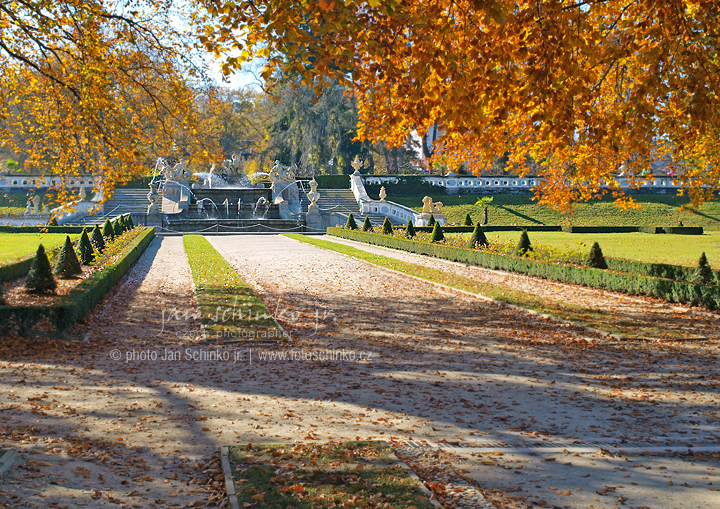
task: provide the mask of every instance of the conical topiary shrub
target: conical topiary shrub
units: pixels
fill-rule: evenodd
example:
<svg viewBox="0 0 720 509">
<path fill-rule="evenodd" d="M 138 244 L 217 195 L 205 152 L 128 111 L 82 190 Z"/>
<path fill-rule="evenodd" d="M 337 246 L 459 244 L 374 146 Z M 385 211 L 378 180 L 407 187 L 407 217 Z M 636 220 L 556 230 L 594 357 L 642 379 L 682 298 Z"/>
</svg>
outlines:
<svg viewBox="0 0 720 509">
<path fill-rule="evenodd" d="M 591 268 L 608 269 L 603 253 L 597 241 L 592 246 L 589 254 L 586 261 L 586 265 Z"/>
<path fill-rule="evenodd" d="M 66 240 L 64 245 L 57 260 L 53 271 L 54 275 L 63 279 L 70 279 L 82 273 L 82 269 L 69 236 L 66 236 Z"/>
<path fill-rule="evenodd" d="M 122 218 L 117 218 L 113 223 L 112 225 L 113 231 L 115 237 L 119 237 L 124 231 L 124 225 L 121 219 Z"/>
<path fill-rule="evenodd" d="M 409 219 L 407 224 L 405 228 L 405 236 L 408 238 L 412 238 L 416 236 L 416 231 L 413 224 L 412 219 Z"/>
<path fill-rule="evenodd" d="M 368 231 L 373 231 L 373 228 L 369 217 L 367 215 L 363 223 L 362 230 L 367 232 Z"/>
<path fill-rule="evenodd" d="M 49 226 L 59 226 L 57 219 L 58 218 L 54 216 L 49 220 L 48 225 Z"/>
<path fill-rule="evenodd" d="M 89 237 L 86 229 L 83 229 L 78 246 L 80 253 L 80 260 L 83 265 L 89 265 L 93 262 L 95 257 L 93 248 Z"/>
<path fill-rule="evenodd" d="M 129 214 L 125 217 L 127 218 L 126 223 L 128 229 L 134 229 L 135 226 L 131 214 Z"/>
<path fill-rule="evenodd" d="M 439 223 L 435 223 L 434 227 L 432 232 L 430 241 L 433 242 L 439 242 L 444 240 L 444 234 L 442 228 Z"/>
<path fill-rule="evenodd" d="M 464 220 L 463 225 L 464 226 L 473 226 L 473 223 L 471 217 L 469 213 L 467 213 Z"/>
<path fill-rule="evenodd" d="M 345 226 L 347 229 L 354 230 L 358 229 L 354 216 L 351 212 L 349 215 Z"/>
<path fill-rule="evenodd" d="M 432 213 L 427 223 L 427 226 L 430 227 L 435 225 L 436 223 L 436 221 Z"/>
<path fill-rule="evenodd" d="M 533 250 L 526 230 L 523 230 L 519 241 L 516 250 L 516 254 L 519 256 L 525 256 Z"/>
<path fill-rule="evenodd" d="M 473 248 L 473 249 L 479 246 L 487 246 L 488 242 L 481 225 L 477 223 L 471 236 L 468 241 L 468 247 Z"/>
<path fill-rule="evenodd" d="M 92 231 L 91 237 L 91 241 L 96 250 L 100 253 L 104 252 L 105 247 L 105 243 L 103 235 L 98 225 L 95 225 Z"/>
<path fill-rule="evenodd" d="M 707 260 L 705 252 L 703 252 L 699 260 L 698 265 L 693 278 L 693 283 L 699 285 L 708 285 L 712 284 L 714 279 L 714 275 L 711 267 Z"/>
<path fill-rule="evenodd" d="M 106 220 L 102 229 L 102 235 L 105 240 L 110 241 L 115 237 L 114 230 L 112 225 L 109 219 L 106 219 Z"/>
<path fill-rule="evenodd" d="M 25 286 L 26 290 L 31 293 L 42 294 L 54 293 L 57 283 L 53 276 L 49 260 L 42 244 L 40 244 L 37 251 L 35 259 L 29 272 L 26 279 Z"/>
<path fill-rule="evenodd" d="M 385 217 L 385 218 L 382 225 L 382 233 L 386 235 L 392 235 L 393 231 L 391 223 L 388 217 Z"/>
</svg>

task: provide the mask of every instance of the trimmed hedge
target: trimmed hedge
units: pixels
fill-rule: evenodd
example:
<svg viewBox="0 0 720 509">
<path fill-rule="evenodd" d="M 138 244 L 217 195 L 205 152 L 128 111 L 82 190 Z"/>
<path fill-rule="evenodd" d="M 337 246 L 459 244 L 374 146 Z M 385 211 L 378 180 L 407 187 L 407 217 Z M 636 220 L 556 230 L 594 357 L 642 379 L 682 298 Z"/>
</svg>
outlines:
<svg viewBox="0 0 720 509">
<path fill-rule="evenodd" d="M 113 264 L 98 270 L 71 290 L 61 303 L 50 306 L 0 306 L 0 333 L 6 333 L 13 322 L 17 324 L 20 333 L 25 336 L 36 322 L 46 316 L 57 330 L 62 331 L 86 316 L 89 311 L 100 301 L 140 257 L 153 239 L 155 235 L 154 227 L 143 230 L 139 230 L 137 236 L 123 249 L 121 258 Z"/>
<path fill-rule="evenodd" d="M 318 185 L 319 189 L 350 189 L 350 175 L 343 174 L 341 175 L 317 175 L 314 177 Z"/>
<path fill-rule="evenodd" d="M 691 282 L 695 274 L 697 267 L 684 266 L 636 261 L 624 259 L 606 257 L 605 259 L 609 270 L 630 273 L 652 277 Z M 716 279 L 720 281 L 720 270 L 713 270 Z"/>
<path fill-rule="evenodd" d="M 638 232 L 652 234 L 668 234 L 691 235 L 702 235 L 704 231 L 703 227 L 671 227 L 649 226 L 567 226 L 561 230 L 567 233 L 633 233 Z M 532 231 L 532 227 L 527 227 L 528 231 Z"/>
<path fill-rule="evenodd" d="M 560 282 L 625 293 L 633 295 L 643 295 L 661 298 L 671 302 L 694 304 L 701 304 L 710 309 L 717 309 L 720 305 L 720 288 L 713 286 L 695 285 L 687 282 L 614 271 L 573 266 L 530 259 L 522 257 L 500 255 L 483 251 L 454 247 L 441 244 L 434 244 L 377 234 L 346 230 L 338 228 L 328 228 L 327 233 L 338 237 L 411 252 L 497 270 L 510 271 Z"/>
</svg>

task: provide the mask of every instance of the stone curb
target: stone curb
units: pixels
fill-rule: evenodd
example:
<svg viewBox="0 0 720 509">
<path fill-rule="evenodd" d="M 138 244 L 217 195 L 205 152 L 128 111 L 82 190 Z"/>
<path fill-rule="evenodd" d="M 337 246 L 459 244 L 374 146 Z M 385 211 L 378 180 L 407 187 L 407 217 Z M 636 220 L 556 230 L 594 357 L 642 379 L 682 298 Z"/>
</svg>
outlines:
<svg viewBox="0 0 720 509">
<path fill-rule="evenodd" d="M 594 333 L 608 339 L 601 341 L 591 338 L 582 338 L 595 342 L 600 342 L 610 344 L 622 344 L 627 341 L 660 342 L 673 342 L 674 340 L 670 340 L 658 338 L 643 338 L 629 337 L 611 333 L 558 317 L 494 299 L 479 293 L 475 293 L 456 288 L 391 269 L 370 263 L 370 264 L 394 273 L 398 273 L 423 282 L 432 284 L 447 290 L 458 292 L 492 303 L 529 314 L 550 320 L 555 322 L 578 327 L 588 332 Z M 699 337 L 686 340 L 676 340 L 681 342 L 690 341 L 708 341 L 707 337 Z M 375 246 L 371 244 L 365 244 L 367 245 L 379 248 L 393 250 L 390 248 L 386 248 L 382 246 Z M 463 266 L 465 265 L 449 260 L 438 259 L 457 264 Z M 357 259 L 349 255 L 345 255 L 351 258 Z M 351 241 L 360 244 L 364 244 L 356 241 Z M 334 242 L 341 245 L 344 243 L 338 242 Z M 333 242 L 333 240 L 328 240 L 328 242 Z"/>
<path fill-rule="evenodd" d="M 382 442 L 388 446 L 392 460 L 396 462 L 399 466 L 405 470 L 409 476 L 417 482 L 419 487 L 423 493 L 427 496 L 430 502 L 436 507 L 440 509 L 444 509 L 442 505 L 437 501 L 433 493 L 425 486 L 423 482 L 411 468 L 403 461 L 396 456 L 392 449 L 392 445 L 387 442 Z"/>
<path fill-rule="evenodd" d="M 7 450 L 0 458 L 0 478 L 2 478 L 3 474 L 8 471 L 14 462 L 17 456 L 17 452 L 14 450 Z"/>
<path fill-rule="evenodd" d="M 228 458 L 228 446 L 221 446 L 220 450 L 221 456 L 221 461 L 223 473 L 225 479 L 225 483 L 228 500 L 231 509 L 240 509 L 239 502 L 235 491 L 234 482 Z"/>
</svg>

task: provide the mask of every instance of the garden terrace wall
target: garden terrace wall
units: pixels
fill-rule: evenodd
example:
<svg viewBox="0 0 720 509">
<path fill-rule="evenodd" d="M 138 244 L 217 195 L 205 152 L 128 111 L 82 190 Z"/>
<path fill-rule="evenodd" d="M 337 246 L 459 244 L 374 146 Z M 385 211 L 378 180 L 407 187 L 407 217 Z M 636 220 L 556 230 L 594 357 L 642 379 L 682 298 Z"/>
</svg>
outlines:
<svg viewBox="0 0 720 509">
<path fill-rule="evenodd" d="M 503 255 L 476 250 L 453 247 L 438 243 L 434 244 L 378 234 L 335 228 L 328 228 L 328 234 L 343 238 L 445 259 L 492 269 L 519 273 L 550 280 L 636 295 L 645 295 L 661 298 L 671 302 L 694 304 L 701 304 L 711 309 L 717 309 L 720 305 L 720 289 L 716 286 L 695 285 L 690 283 L 634 274 L 560 264 L 520 257 Z"/>
<path fill-rule="evenodd" d="M 35 226 L 0 226 L 0 233 L 55 233 L 78 234 L 85 228 L 81 226 L 55 226 L 37 225 Z"/>
<path fill-rule="evenodd" d="M 62 331 L 86 316 L 89 311 L 102 299 L 140 257 L 147 248 L 155 236 L 154 228 L 139 230 L 137 235 L 123 250 L 119 260 L 112 264 L 96 271 L 70 291 L 62 302 L 49 306 L 0 306 L 0 334 L 7 332 L 12 323 L 16 323 L 21 334 L 26 335 L 32 326 L 46 316 L 56 329 Z"/>
</svg>

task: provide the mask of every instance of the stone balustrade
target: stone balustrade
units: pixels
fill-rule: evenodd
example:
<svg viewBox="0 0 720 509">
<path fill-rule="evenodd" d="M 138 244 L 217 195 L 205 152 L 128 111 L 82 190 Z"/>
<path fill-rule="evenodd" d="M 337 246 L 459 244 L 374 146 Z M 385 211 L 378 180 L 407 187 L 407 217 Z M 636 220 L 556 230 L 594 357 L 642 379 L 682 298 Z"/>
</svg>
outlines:
<svg viewBox="0 0 720 509">
<path fill-rule="evenodd" d="M 0 177 L 0 189 L 7 191 L 30 189 L 40 189 L 64 185 L 67 187 L 76 188 L 93 186 L 99 179 L 93 176 L 75 176 L 64 178 L 56 176 L 48 176 L 44 177 L 36 175 L 5 175 Z"/>
</svg>

